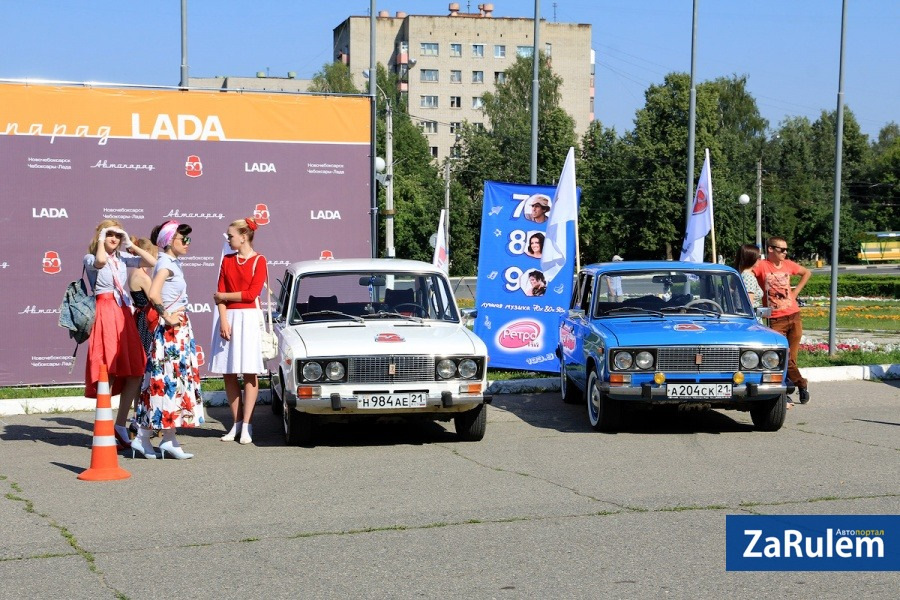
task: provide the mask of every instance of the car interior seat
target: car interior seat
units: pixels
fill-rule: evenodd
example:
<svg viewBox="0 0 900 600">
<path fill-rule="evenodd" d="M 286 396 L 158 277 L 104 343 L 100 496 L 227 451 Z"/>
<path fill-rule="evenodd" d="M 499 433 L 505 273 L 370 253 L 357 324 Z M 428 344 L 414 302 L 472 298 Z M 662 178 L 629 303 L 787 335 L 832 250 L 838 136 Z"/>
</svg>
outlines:
<svg viewBox="0 0 900 600">
<path fill-rule="evenodd" d="M 310 294 L 307 306 L 307 312 L 315 312 L 325 310 L 338 310 L 338 303 L 337 296 L 335 295 L 324 297 L 313 296 Z"/>
<path fill-rule="evenodd" d="M 391 310 L 405 314 L 412 314 L 412 306 L 405 306 L 402 310 L 398 311 L 396 307 L 403 305 L 415 304 L 415 292 L 411 289 L 403 289 L 395 290 L 389 288 L 385 290 L 384 302 L 389 306 Z"/>
</svg>

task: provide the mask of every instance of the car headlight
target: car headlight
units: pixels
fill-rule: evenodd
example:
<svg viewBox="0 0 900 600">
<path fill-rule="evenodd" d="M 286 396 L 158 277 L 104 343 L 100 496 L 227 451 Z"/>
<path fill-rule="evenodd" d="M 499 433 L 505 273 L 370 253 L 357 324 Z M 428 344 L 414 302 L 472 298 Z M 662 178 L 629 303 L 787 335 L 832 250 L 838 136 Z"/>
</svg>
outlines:
<svg viewBox="0 0 900 600">
<path fill-rule="evenodd" d="M 639 369 L 645 370 L 653 368 L 654 364 L 654 358 L 651 352 L 645 351 L 641 351 L 636 355 L 635 359 L 635 363 Z"/>
<path fill-rule="evenodd" d="M 450 359 L 443 359 L 438 362 L 436 371 L 439 377 L 443 379 L 448 379 L 453 377 L 456 373 L 457 368 L 455 362 Z"/>
<path fill-rule="evenodd" d="M 343 364 L 336 361 L 332 361 L 327 364 L 325 370 L 325 374 L 328 380 L 335 381 L 343 380 L 345 373 L 345 368 Z"/>
<path fill-rule="evenodd" d="M 614 365 L 616 369 L 621 370 L 625 370 L 630 369 L 633 363 L 633 358 L 630 352 L 623 351 L 615 354 L 614 361 Z"/>
<path fill-rule="evenodd" d="M 745 370 L 752 370 L 757 368 L 759 364 L 759 357 L 756 352 L 752 351 L 746 351 L 741 354 L 740 361 L 741 367 Z"/>
<path fill-rule="evenodd" d="M 322 376 L 323 370 L 321 365 L 317 362 L 308 362 L 303 365 L 302 374 L 305 381 L 318 381 Z"/>
<path fill-rule="evenodd" d="M 776 369 L 779 365 L 781 361 L 778 353 L 774 351 L 770 350 L 763 353 L 761 361 L 764 368 L 770 370 Z"/>
<path fill-rule="evenodd" d="M 458 366 L 458 371 L 461 378 L 470 379 L 475 377 L 478 371 L 478 367 L 475 361 L 471 359 L 463 359 Z"/>
</svg>

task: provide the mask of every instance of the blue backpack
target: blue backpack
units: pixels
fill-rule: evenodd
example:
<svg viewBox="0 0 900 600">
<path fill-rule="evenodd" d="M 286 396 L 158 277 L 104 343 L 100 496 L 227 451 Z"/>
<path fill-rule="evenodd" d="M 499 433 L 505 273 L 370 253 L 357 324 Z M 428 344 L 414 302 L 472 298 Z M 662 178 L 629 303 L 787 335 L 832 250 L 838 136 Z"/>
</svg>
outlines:
<svg viewBox="0 0 900 600">
<path fill-rule="evenodd" d="M 89 338 L 95 320 L 96 306 L 95 297 L 88 293 L 84 278 L 85 271 L 83 267 L 82 277 L 68 284 L 60 307 L 59 326 L 69 330 L 69 338 L 76 340 L 76 347 L 73 358 L 77 352 L 78 346 Z"/>
</svg>

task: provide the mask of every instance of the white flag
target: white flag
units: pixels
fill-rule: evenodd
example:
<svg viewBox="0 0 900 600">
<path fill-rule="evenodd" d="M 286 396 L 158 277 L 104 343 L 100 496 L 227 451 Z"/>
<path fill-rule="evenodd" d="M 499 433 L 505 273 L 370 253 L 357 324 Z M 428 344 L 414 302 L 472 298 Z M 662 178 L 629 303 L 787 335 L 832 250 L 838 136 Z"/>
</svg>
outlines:
<svg viewBox="0 0 900 600">
<path fill-rule="evenodd" d="M 703 262 L 705 236 L 709 234 L 712 228 L 713 220 L 713 189 L 712 185 L 709 152 L 707 147 L 705 157 L 692 206 L 692 211 L 688 218 L 685 237 L 680 257 L 680 261 L 685 261 L 698 263 Z"/>
<path fill-rule="evenodd" d="M 449 264 L 444 223 L 445 223 L 445 210 L 441 209 L 440 220 L 436 236 L 435 247 L 433 258 L 433 264 L 438 267 L 446 273 L 449 273 Z"/>
<path fill-rule="evenodd" d="M 577 220 L 577 195 L 574 153 L 574 148 L 570 147 L 554 196 L 547 228 L 541 259 L 541 268 L 548 283 L 552 281 L 566 263 L 568 247 L 567 238 L 567 222 Z"/>
</svg>

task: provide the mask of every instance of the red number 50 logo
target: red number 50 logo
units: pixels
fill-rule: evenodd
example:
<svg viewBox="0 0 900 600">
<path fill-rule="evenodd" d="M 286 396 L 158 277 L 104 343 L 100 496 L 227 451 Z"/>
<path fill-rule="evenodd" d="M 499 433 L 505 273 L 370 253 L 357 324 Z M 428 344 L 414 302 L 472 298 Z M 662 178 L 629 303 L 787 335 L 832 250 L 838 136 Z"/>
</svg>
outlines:
<svg viewBox="0 0 900 600">
<path fill-rule="evenodd" d="M 51 274 L 58 274 L 61 270 L 61 261 L 57 251 L 46 251 L 42 260 L 42 269 L 44 273 Z"/>
</svg>

